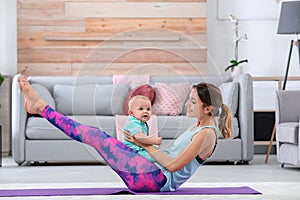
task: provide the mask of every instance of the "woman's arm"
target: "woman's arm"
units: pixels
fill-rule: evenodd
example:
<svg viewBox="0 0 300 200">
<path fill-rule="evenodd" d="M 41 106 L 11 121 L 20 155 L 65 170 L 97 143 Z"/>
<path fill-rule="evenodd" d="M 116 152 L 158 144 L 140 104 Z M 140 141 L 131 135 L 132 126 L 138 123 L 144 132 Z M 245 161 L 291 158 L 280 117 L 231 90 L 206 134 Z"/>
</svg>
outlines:
<svg viewBox="0 0 300 200">
<path fill-rule="evenodd" d="M 144 145 L 140 143 L 138 143 L 129 133 L 129 135 L 125 133 L 127 141 L 128 140 L 134 143 L 139 146 L 143 147 L 156 161 L 168 170 L 168 171 L 173 172 L 177 171 L 181 169 L 190 162 L 198 155 L 202 158 L 205 159 L 208 157 L 213 150 L 215 143 L 216 137 L 214 131 L 210 129 L 203 129 L 198 133 L 194 136 L 190 144 L 181 152 L 175 157 L 173 158 L 166 154 L 162 151 L 157 149 L 151 145 Z"/>
</svg>

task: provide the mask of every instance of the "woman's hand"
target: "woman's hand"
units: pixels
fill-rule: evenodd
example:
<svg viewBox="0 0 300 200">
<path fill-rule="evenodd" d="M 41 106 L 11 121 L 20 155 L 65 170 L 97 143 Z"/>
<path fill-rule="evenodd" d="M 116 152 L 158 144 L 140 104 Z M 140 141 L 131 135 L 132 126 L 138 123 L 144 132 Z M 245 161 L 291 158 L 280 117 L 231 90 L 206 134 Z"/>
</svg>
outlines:
<svg viewBox="0 0 300 200">
<path fill-rule="evenodd" d="M 130 142 L 134 143 L 134 136 L 131 135 L 130 132 L 131 131 L 125 130 L 124 131 L 125 140 Z"/>
<path fill-rule="evenodd" d="M 147 145 L 140 142 L 133 136 L 129 133 L 131 132 L 127 130 L 124 130 L 124 132 L 125 140 L 130 142 L 140 147 L 143 147 L 143 149 L 146 145 L 147 147 Z"/>
</svg>

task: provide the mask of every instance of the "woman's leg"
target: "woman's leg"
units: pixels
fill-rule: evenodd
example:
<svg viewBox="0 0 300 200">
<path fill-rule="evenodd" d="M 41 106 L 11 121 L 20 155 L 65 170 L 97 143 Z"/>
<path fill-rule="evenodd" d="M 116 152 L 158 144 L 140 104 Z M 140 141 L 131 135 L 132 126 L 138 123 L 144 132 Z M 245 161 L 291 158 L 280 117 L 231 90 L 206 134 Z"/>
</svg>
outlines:
<svg viewBox="0 0 300 200">
<path fill-rule="evenodd" d="M 93 146 L 111 167 L 123 180 L 129 189 L 136 191 L 159 191 L 161 187 L 165 184 L 165 177 L 160 169 L 156 165 L 152 163 L 118 140 L 110 136 L 103 131 L 97 128 L 83 125 L 57 112 L 47 105 L 44 109 L 38 108 L 33 108 L 32 98 L 35 101 L 40 102 L 40 105 L 44 106 L 44 104 L 31 86 L 31 85 L 25 82 L 26 88 L 19 80 L 20 88 L 24 95 L 26 103 L 26 108 L 28 107 L 32 110 L 31 113 L 37 113 L 47 119 L 48 121 L 61 130 L 70 137 L 76 140 Z M 40 113 L 39 110 L 43 110 Z"/>
</svg>

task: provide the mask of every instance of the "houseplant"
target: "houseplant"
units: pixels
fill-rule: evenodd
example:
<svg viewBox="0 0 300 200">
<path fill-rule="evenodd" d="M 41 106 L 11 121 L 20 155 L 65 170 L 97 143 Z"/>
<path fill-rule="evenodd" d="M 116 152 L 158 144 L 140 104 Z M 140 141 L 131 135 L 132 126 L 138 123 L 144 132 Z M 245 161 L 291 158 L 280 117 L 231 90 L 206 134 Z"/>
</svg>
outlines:
<svg viewBox="0 0 300 200">
<path fill-rule="evenodd" d="M 4 80 L 4 78 L 2 74 L 0 72 L 0 87 L 1 85 Z"/>
<path fill-rule="evenodd" d="M 233 77 L 234 77 L 242 73 L 243 73 L 241 66 L 239 66 L 240 64 L 248 62 L 248 60 L 247 59 L 239 60 L 238 55 L 239 42 L 245 42 L 243 41 L 247 40 L 247 35 L 245 34 L 241 36 L 239 36 L 238 29 L 238 20 L 235 16 L 231 14 L 229 17 L 230 17 L 231 22 L 233 25 L 234 34 L 234 38 L 233 41 L 235 45 L 234 48 L 234 59 L 230 61 L 230 65 L 225 68 L 225 71 L 228 71 L 230 68 Z"/>
</svg>

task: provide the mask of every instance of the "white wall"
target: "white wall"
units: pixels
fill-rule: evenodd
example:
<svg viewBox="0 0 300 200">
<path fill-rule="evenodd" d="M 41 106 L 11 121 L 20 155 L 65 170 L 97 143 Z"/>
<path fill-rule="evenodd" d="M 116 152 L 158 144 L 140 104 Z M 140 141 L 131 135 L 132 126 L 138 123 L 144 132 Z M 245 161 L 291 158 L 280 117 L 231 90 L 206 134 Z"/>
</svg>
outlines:
<svg viewBox="0 0 300 200">
<path fill-rule="evenodd" d="M 0 72 L 3 74 L 8 75 L 12 75 L 16 74 L 17 68 L 17 39 L 16 16 L 16 0 L 0 0 Z"/>
<path fill-rule="evenodd" d="M 247 33 L 248 39 L 244 44 L 240 44 L 239 53 L 239 58 L 242 59 L 247 58 L 249 62 L 243 66 L 244 72 L 250 73 L 253 76 L 284 76 L 285 72 L 289 49 L 291 39 L 295 39 L 296 37 L 292 35 L 278 35 L 277 32 L 278 19 L 280 11 L 281 4 L 279 0 L 208 0 L 207 2 L 208 34 L 208 51 L 210 59 L 208 61 L 208 73 L 210 74 L 225 73 L 223 69 L 228 65 L 230 60 L 234 58 L 233 30 L 231 22 L 229 20 L 229 14 L 226 20 L 226 13 L 233 13 L 239 19 L 239 31 L 240 35 Z M 299 76 L 300 74 L 299 69 L 298 52 L 294 46 L 294 48 L 290 67 L 289 76 Z M 218 3 L 222 5 L 219 8 Z"/>
<path fill-rule="evenodd" d="M 277 28 L 280 5 L 279 0 L 207 0 L 208 34 L 208 69 L 208 74 L 223 74 L 225 68 L 233 57 L 233 33 L 232 26 L 229 20 L 222 18 L 226 18 L 226 12 L 235 11 L 235 15 L 239 18 L 238 13 L 241 17 L 239 30 L 240 34 L 246 33 L 248 36 L 246 43 L 240 45 L 239 54 L 240 59 L 247 58 L 250 62 L 244 66 L 244 72 L 250 73 L 253 76 L 284 76 L 288 54 L 290 41 L 295 36 L 289 35 L 284 36 L 276 34 Z M 17 39 L 16 16 L 17 5 L 16 0 L 0 0 L 0 72 L 4 74 L 15 74 L 17 70 Z M 300 76 L 298 60 L 296 48 L 294 48 L 290 69 L 289 76 Z M 221 1 L 226 1 L 225 5 L 218 9 L 218 3 L 225 3 Z"/>
</svg>

